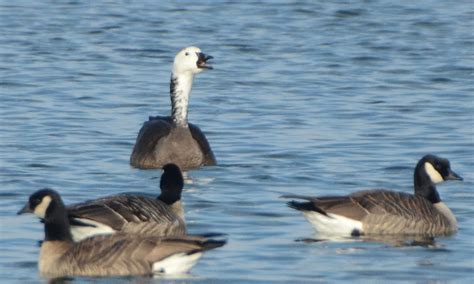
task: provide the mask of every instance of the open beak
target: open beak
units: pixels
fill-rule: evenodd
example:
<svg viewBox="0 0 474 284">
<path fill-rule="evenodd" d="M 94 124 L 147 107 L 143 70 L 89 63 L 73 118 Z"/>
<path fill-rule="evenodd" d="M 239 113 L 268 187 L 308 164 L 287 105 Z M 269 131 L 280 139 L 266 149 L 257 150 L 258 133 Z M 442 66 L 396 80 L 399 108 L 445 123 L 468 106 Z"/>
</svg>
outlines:
<svg viewBox="0 0 474 284">
<path fill-rule="evenodd" d="M 449 170 L 448 176 L 444 179 L 447 180 L 458 180 L 462 181 L 463 179 L 463 178 L 451 170 Z"/>
<path fill-rule="evenodd" d="M 28 201 L 23 208 L 19 211 L 18 210 L 17 215 L 19 215 L 27 213 L 32 213 L 34 212 L 30 209 L 30 205 Z"/>
<path fill-rule="evenodd" d="M 198 59 L 196 63 L 198 68 L 203 69 L 213 69 L 213 67 L 209 65 L 207 65 L 207 61 L 213 58 L 214 57 L 205 54 L 201 52 L 199 52 L 198 54 L 197 52 L 198 58 Z"/>
</svg>

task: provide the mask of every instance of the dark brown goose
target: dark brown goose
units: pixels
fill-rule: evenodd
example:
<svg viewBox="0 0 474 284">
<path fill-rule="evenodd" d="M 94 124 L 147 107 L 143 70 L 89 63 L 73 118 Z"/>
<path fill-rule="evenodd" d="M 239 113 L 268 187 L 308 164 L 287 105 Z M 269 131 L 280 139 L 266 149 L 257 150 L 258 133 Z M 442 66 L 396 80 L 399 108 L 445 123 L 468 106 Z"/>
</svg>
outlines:
<svg viewBox="0 0 474 284">
<path fill-rule="evenodd" d="M 414 174 L 414 195 L 406 193 L 387 190 L 373 190 L 361 191 L 345 196 L 334 196 L 312 197 L 293 195 L 287 195 L 282 197 L 307 200 L 307 202 L 289 201 L 288 206 L 302 212 L 318 233 L 325 235 L 337 235 L 344 236 L 397 234 L 404 235 L 422 235 L 433 236 L 454 234 L 457 230 L 457 221 L 450 209 L 442 202 L 434 184 L 449 180 L 462 180 L 462 178 L 451 170 L 449 160 L 426 154 L 417 164 Z"/>
<path fill-rule="evenodd" d="M 29 213 L 34 213 L 44 221 L 45 238 L 41 246 L 38 266 L 41 275 L 45 277 L 54 278 L 66 276 L 112 276 L 135 275 L 148 275 L 157 273 L 176 274 L 185 273 L 194 266 L 204 251 L 223 246 L 226 241 L 213 240 L 197 236 L 186 236 L 167 238 L 148 236 L 131 235 L 120 233 L 112 235 L 91 237 L 79 242 L 73 242 L 65 207 L 58 193 L 48 189 L 42 189 L 31 195 L 26 205 L 18 214 Z"/>
<path fill-rule="evenodd" d="M 138 134 L 136 141 L 130 160 L 131 165 L 138 168 L 160 168 L 168 163 L 173 163 L 178 165 L 181 169 L 186 170 L 203 166 L 216 165 L 216 160 L 208 142 L 205 136 L 197 126 L 188 122 L 188 103 L 194 76 L 206 69 L 211 69 L 213 68 L 205 63 L 213 57 L 205 55 L 198 47 L 189 47 L 180 51 L 175 57 L 171 77 L 170 89 L 171 105 L 171 117 L 166 117 L 162 116 L 150 117 L 148 121 L 144 123 Z"/>
<path fill-rule="evenodd" d="M 183 209 L 181 199 L 181 195 L 184 183 L 182 174 L 178 166 L 172 164 L 168 164 L 163 167 L 163 172 L 160 182 L 161 193 L 158 198 L 129 194 L 121 194 L 102 198 L 68 206 L 67 209 L 69 219 L 71 226 L 71 232 L 74 240 L 79 241 L 90 236 L 104 234 L 111 234 L 116 232 L 133 233 L 142 235 L 161 236 L 178 236 L 186 234 L 186 228 Z"/>
</svg>

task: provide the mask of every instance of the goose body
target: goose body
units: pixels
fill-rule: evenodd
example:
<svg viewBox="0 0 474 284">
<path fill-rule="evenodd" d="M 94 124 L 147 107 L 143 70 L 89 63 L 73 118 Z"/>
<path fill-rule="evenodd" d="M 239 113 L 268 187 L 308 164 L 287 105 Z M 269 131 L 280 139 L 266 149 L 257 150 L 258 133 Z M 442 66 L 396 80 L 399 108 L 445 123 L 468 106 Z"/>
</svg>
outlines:
<svg viewBox="0 0 474 284">
<path fill-rule="evenodd" d="M 74 240 L 79 241 L 94 235 L 112 234 L 118 232 L 154 236 L 180 236 L 186 234 L 186 228 L 183 209 L 181 199 L 181 194 L 184 183 L 181 171 L 178 166 L 172 164 L 168 164 L 163 167 L 164 171 L 160 180 L 161 195 L 157 198 L 131 194 L 121 194 L 102 198 L 68 206 L 67 211 L 71 228 L 71 232 Z"/>
<path fill-rule="evenodd" d="M 426 155 L 417 164 L 414 175 L 415 185 L 415 195 L 411 194 L 382 189 L 361 191 L 345 196 L 333 196 L 313 197 L 294 195 L 286 195 L 285 198 L 290 198 L 304 200 L 303 202 L 295 201 L 288 202 L 288 206 L 302 212 L 318 233 L 325 235 L 354 236 L 365 235 L 423 235 L 430 236 L 449 235 L 457 232 L 457 221 L 450 209 L 442 202 L 436 189 L 435 184 L 446 180 L 463 179 L 451 170 L 449 161 L 432 155 Z"/>
<path fill-rule="evenodd" d="M 52 278 L 67 276 L 114 276 L 137 275 L 147 275 L 159 273 L 173 274 L 178 273 L 186 273 L 200 258 L 204 251 L 223 246 L 226 241 L 213 240 L 197 236 L 184 236 L 168 238 L 163 238 L 155 236 L 141 236 L 134 234 L 128 234 L 120 233 L 112 235 L 94 236 L 79 242 L 73 242 L 70 232 L 69 223 L 65 207 L 58 193 L 48 189 L 42 189 L 31 195 L 27 204 L 17 214 L 34 213 L 43 220 L 45 227 L 45 238 L 41 246 L 38 266 L 41 276 Z"/>
<path fill-rule="evenodd" d="M 213 57 L 204 55 L 198 47 L 189 47 L 179 51 L 174 60 L 170 86 L 170 94 L 172 107 L 171 116 L 161 116 L 151 117 L 143 125 L 138 134 L 135 145 L 130 158 L 131 165 L 138 168 L 160 168 L 169 163 L 177 164 L 181 169 L 186 170 L 208 165 L 214 165 L 217 163 L 208 141 L 202 131 L 195 125 L 188 122 L 188 103 L 194 76 L 206 69 L 212 69 L 206 62 Z"/>
<path fill-rule="evenodd" d="M 110 236 L 96 236 L 80 242 L 50 241 L 44 241 L 41 247 L 38 266 L 41 275 L 45 277 L 79 276 L 117 276 L 163 274 L 181 274 L 186 273 L 194 266 L 205 251 L 224 245 L 223 241 L 208 240 L 204 238 L 197 240 L 193 238 L 189 239 L 184 236 L 176 238 L 145 237 L 118 234 Z"/>
</svg>

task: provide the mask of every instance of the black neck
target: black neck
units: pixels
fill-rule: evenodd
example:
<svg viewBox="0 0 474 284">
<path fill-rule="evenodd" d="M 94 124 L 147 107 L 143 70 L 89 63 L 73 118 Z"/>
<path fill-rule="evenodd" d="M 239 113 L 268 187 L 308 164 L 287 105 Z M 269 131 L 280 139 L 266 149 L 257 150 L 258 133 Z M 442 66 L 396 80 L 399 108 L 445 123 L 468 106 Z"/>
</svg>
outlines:
<svg viewBox="0 0 474 284">
<path fill-rule="evenodd" d="M 72 237 L 70 231 L 70 225 L 69 221 L 67 217 L 66 209 L 65 209 L 63 204 L 56 203 L 54 207 L 51 210 L 51 212 L 47 212 L 47 216 L 44 220 L 45 228 L 45 241 L 72 241 Z"/>
<path fill-rule="evenodd" d="M 171 74 L 170 85 L 170 95 L 172 102 L 172 106 L 174 103 L 174 97 L 176 97 L 177 78 L 172 75 Z"/>
<path fill-rule="evenodd" d="M 173 204 L 181 199 L 181 195 L 184 184 L 183 176 L 178 166 L 173 164 L 168 164 L 163 167 L 163 173 L 160 180 L 160 187 L 161 193 L 158 199 L 169 205 Z"/>
<path fill-rule="evenodd" d="M 414 181 L 414 185 L 415 195 L 420 196 L 428 200 L 432 203 L 437 203 L 441 201 L 440 197 L 435 185 L 431 180 L 427 173 L 420 167 L 421 168 L 416 167 L 418 168 L 415 170 Z"/>
<path fill-rule="evenodd" d="M 164 190 L 166 191 L 162 191 L 161 195 L 158 198 L 158 200 L 160 200 L 165 203 L 169 205 L 171 205 L 181 199 L 181 190 Z"/>
</svg>

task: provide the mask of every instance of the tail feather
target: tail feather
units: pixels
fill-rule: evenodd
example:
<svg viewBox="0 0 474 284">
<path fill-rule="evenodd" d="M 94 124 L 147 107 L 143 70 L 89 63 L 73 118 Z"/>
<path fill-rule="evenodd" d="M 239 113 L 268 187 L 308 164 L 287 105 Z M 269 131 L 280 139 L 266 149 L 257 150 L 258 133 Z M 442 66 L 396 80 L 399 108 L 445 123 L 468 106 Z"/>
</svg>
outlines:
<svg viewBox="0 0 474 284">
<path fill-rule="evenodd" d="M 285 195 L 280 196 L 280 198 L 293 199 L 300 199 L 307 200 L 309 201 L 314 199 L 316 197 L 308 196 L 293 194 L 287 194 Z"/>
<path fill-rule="evenodd" d="M 202 251 L 205 251 L 220 247 L 224 246 L 227 242 L 226 240 L 216 240 L 211 239 L 204 241 L 202 244 Z"/>
<path fill-rule="evenodd" d="M 326 216 L 328 216 L 328 214 L 322 209 L 318 207 L 313 203 L 315 202 L 303 202 L 291 201 L 287 203 L 288 208 L 289 207 L 295 209 L 299 211 L 314 211 Z"/>
<path fill-rule="evenodd" d="M 198 238 L 207 238 L 205 239 L 212 238 L 216 238 L 229 236 L 227 235 L 229 234 L 221 233 L 209 232 L 211 233 L 205 233 L 199 234 L 201 233 L 195 234 L 190 234 L 186 236 L 190 237 L 188 236 L 194 236 Z"/>
<path fill-rule="evenodd" d="M 191 255 L 197 253 L 202 253 L 202 252 L 210 250 L 224 246 L 227 242 L 226 240 L 218 240 L 208 239 L 210 240 L 206 240 L 200 243 L 201 247 L 202 248 L 198 249 L 192 250 L 186 253 L 187 255 Z"/>
</svg>

